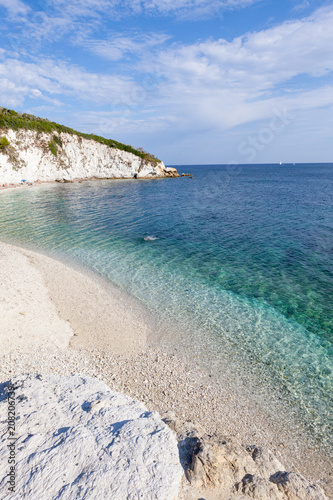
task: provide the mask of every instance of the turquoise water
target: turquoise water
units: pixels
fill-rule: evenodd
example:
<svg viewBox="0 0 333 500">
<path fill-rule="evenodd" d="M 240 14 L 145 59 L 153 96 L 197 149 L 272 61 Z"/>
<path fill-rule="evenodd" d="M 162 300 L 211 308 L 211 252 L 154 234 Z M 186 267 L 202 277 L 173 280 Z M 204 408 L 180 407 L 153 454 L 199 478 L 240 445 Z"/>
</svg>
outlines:
<svg viewBox="0 0 333 500">
<path fill-rule="evenodd" d="M 146 304 L 156 318 L 161 343 L 187 349 L 193 358 L 202 358 L 214 374 L 235 379 L 267 401 L 267 394 L 277 390 L 294 409 L 305 427 L 323 447 L 331 446 L 333 370 L 332 346 L 333 340 L 333 313 L 331 304 L 333 293 L 333 165 L 190 166 L 178 170 L 192 172 L 195 178 L 168 179 L 149 181 L 104 181 L 44 187 L 2 194 L 0 198 L 0 239 L 42 250 L 87 266 L 120 286 Z"/>
</svg>

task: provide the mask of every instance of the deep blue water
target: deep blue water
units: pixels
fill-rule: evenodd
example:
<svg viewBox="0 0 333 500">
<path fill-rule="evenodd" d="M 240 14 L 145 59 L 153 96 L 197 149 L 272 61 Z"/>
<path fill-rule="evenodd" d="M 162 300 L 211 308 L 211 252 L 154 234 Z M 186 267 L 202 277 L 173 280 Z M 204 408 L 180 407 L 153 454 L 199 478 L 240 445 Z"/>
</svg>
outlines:
<svg viewBox="0 0 333 500">
<path fill-rule="evenodd" d="M 332 421 L 333 352 L 333 199 L 333 164 L 300 165 L 188 166 L 177 170 L 192 173 L 194 178 L 168 179 L 149 181 L 103 181 L 45 187 L 3 194 L 0 198 L 0 236 L 2 240 L 28 246 L 70 258 L 95 270 L 141 300 L 164 325 L 172 323 L 174 330 L 182 331 L 182 343 L 190 345 L 193 356 L 205 356 L 213 371 L 237 375 L 237 367 L 248 367 L 248 377 L 280 390 L 299 412 L 306 426 L 322 444 L 328 443 Z M 160 341 L 174 342 L 172 335 Z"/>
</svg>

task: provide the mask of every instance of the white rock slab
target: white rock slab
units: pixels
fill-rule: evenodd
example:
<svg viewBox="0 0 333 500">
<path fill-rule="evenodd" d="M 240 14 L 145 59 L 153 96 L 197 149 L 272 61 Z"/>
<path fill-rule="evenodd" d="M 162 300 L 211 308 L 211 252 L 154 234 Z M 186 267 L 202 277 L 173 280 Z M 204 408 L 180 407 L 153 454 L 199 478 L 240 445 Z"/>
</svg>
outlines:
<svg viewBox="0 0 333 500">
<path fill-rule="evenodd" d="M 173 500 L 178 497 L 183 470 L 180 464 L 176 437 L 158 414 L 147 411 L 144 405 L 126 396 L 111 390 L 102 382 L 94 378 L 77 376 L 63 377 L 51 375 L 41 377 L 29 374 L 16 377 L 12 380 L 16 388 L 16 409 L 18 417 L 16 424 L 18 437 L 16 444 L 16 486 L 14 494 L 9 492 L 6 474 L 8 469 L 7 410 L 7 384 L 0 384 L 0 433 L 2 440 L 0 452 L 1 473 L 0 480 L 0 498 L 39 500 L 66 499 L 130 500 L 143 499 Z"/>
</svg>

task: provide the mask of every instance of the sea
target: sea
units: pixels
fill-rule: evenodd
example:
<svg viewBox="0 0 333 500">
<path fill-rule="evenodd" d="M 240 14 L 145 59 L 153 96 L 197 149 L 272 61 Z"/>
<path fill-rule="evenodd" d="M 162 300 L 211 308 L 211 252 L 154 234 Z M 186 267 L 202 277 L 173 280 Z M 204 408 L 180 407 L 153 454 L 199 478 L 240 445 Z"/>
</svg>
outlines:
<svg viewBox="0 0 333 500">
<path fill-rule="evenodd" d="M 262 164 L 256 165 L 175 165 L 179 172 L 192 174 L 193 178 L 187 177 L 148 180 L 105 180 L 68 184 L 49 185 L 4 193 L 0 198 L 0 240 L 33 249 L 86 268 L 113 283 L 145 305 L 154 322 L 155 341 L 164 347 L 183 352 L 193 363 L 200 364 L 218 379 L 232 381 L 260 405 L 288 419 L 288 412 L 325 452 L 332 451 L 333 351 L 333 164 Z"/>
</svg>

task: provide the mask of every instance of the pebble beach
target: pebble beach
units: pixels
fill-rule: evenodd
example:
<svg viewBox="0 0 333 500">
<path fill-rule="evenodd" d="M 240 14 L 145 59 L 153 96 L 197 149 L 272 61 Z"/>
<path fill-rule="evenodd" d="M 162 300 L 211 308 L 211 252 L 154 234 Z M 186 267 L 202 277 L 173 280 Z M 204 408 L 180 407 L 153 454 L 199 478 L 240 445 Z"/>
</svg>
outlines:
<svg viewBox="0 0 333 500">
<path fill-rule="evenodd" d="M 199 425 L 209 434 L 219 433 L 236 439 L 243 444 L 265 445 L 290 469 L 300 473 L 323 487 L 327 494 L 331 494 L 331 461 L 310 444 L 306 446 L 301 438 L 302 430 L 299 435 L 292 433 L 270 417 L 260 412 L 256 406 L 213 377 L 198 366 L 194 366 L 177 352 L 160 348 L 154 335 L 147 311 L 138 303 L 113 286 L 46 256 L 6 244 L 0 243 L 1 286 L 0 291 L 0 303 L 2 328 L 0 336 L 1 346 L 0 381 L 4 382 L 16 375 L 29 372 L 42 374 L 53 373 L 61 375 L 80 374 L 99 378 L 113 389 L 129 395 L 145 403 L 149 410 L 155 410 L 162 415 L 171 411 L 176 417 Z"/>
</svg>

